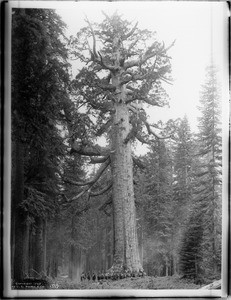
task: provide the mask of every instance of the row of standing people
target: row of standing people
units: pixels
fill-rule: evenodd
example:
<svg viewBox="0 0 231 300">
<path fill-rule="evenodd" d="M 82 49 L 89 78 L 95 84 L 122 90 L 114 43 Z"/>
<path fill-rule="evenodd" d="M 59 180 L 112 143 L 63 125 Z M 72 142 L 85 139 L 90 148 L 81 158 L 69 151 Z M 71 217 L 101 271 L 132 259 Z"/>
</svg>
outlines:
<svg viewBox="0 0 231 300">
<path fill-rule="evenodd" d="M 128 271 L 123 272 L 119 274 L 112 274 L 105 272 L 98 272 L 92 271 L 94 272 L 86 272 L 88 273 L 83 272 L 81 275 L 81 281 L 90 280 L 94 281 L 107 280 L 116 280 L 131 277 L 142 277 L 146 275 L 145 272 L 141 271 L 137 273 L 133 273 Z"/>
</svg>

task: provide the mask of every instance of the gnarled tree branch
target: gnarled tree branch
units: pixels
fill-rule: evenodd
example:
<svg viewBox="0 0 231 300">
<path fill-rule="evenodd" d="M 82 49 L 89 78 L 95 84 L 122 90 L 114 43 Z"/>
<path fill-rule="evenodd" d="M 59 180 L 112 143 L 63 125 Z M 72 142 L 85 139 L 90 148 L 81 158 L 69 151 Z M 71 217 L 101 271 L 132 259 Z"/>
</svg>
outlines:
<svg viewBox="0 0 231 300">
<path fill-rule="evenodd" d="M 139 100 L 141 100 L 147 103 L 148 104 L 153 105 L 151 106 L 156 106 L 161 107 L 162 105 L 153 99 L 151 99 L 147 97 L 146 98 L 144 97 Z"/>
<path fill-rule="evenodd" d="M 69 153 L 78 153 L 79 155 L 90 156 L 107 156 L 110 154 L 110 150 L 109 148 L 98 146 L 100 145 L 84 146 L 82 145 L 77 142 L 74 142 L 72 145 L 71 152 Z"/>
<path fill-rule="evenodd" d="M 125 62 L 124 69 L 126 70 L 129 68 L 136 66 L 138 66 L 138 67 L 142 64 L 143 64 L 149 59 L 153 57 L 158 55 L 159 56 L 166 56 L 165 54 L 170 48 L 174 46 L 175 42 L 175 39 L 171 45 L 170 43 L 170 46 L 166 48 L 164 48 L 164 44 L 162 48 L 157 50 L 158 51 L 154 51 L 152 50 L 156 47 L 156 43 L 154 42 L 146 51 L 142 58 L 130 61 L 126 63 Z"/>
<path fill-rule="evenodd" d="M 150 143 L 150 141 L 149 141 L 144 138 L 138 133 L 136 133 L 135 137 L 137 137 L 135 138 L 143 144 L 145 144 L 149 145 Z"/>
<path fill-rule="evenodd" d="M 157 52 L 154 52 L 147 54 L 142 57 L 142 58 L 126 62 L 124 65 L 124 69 L 127 70 L 129 68 L 137 66 L 139 67 L 142 63 L 143 64 L 149 59 L 157 55 Z"/>
<path fill-rule="evenodd" d="M 114 92 L 116 89 L 113 85 L 108 83 L 109 84 L 105 84 L 98 82 L 97 85 L 98 87 L 105 91 L 109 91 Z"/>
<path fill-rule="evenodd" d="M 113 184 L 111 181 L 109 184 L 102 189 L 96 192 L 92 192 L 90 193 L 90 197 L 93 197 L 98 196 L 103 194 L 109 190 L 110 190 Z"/>
<path fill-rule="evenodd" d="M 139 38 L 138 38 L 133 42 L 131 43 L 127 51 L 127 52 L 129 55 L 132 49 L 137 43 L 139 40 Z"/>
<path fill-rule="evenodd" d="M 151 129 L 152 125 L 149 124 L 146 119 L 141 113 L 140 115 L 138 110 L 131 105 L 128 105 L 129 109 L 134 112 L 134 113 L 139 114 L 139 118 L 144 124 L 146 127 L 149 135 L 153 134 L 156 138 L 161 139 L 166 139 L 171 138 L 171 136 L 167 136 L 163 137 L 164 136 L 159 136 L 159 135 Z M 135 135 L 136 138 L 142 143 L 149 144 L 150 142 L 145 140 L 137 131 Z"/>
<path fill-rule="evenodd" d="M 111 196 L 97 209 L 99 210 L 103 210 L 103 212 L 106 207 L 107 206 L 111 204 L 112 204 L 112 196 Z"/>
<path fill-rule="evenodd" d="M 85 22 L 86 21 L 91 31 L 91 32 L 93 39 L 93 50 L 91 51 L 89 43 L 87 42 L 88 43 L 88 47 L 91 55 L 91 60 L 96 62 L 100 64 L 103 68 L 111 71 L 114 72 L 119 69 L 118 68 L 118 67 L 113 66 L 108 64 L 104 62 L 103 58 L 100 52 L 97 53 L 96 48 L 96 40 L 94 31 L 92 26 L 90 22 L 86 16 Z"/>
<path fill-rule="evenodd" d="M 89 185 L 93 186 L 96 183 L 103 173 L 107 168 L 110 164 L 110 158 L 108 158 L 105 163 L 104 163 L 101 165 L 93 179 L 90 180 L 85 182 L 81 182 L 72 180 L 71 179 L 63 178 L 63 181 L 70 184 L 80 186 L 84 186 Z"/>
<path fill-rule="evenodd" d="M 111 126 L 112 122 L 112 118 L 110 118 L 106 123 L 102 125 L 100 129 L 96 132 L 96 136 L 100 136 L 101 135 L 105 132 L 106 132 L 107 129 Z"/>
<path fill-rule="evenodd" d="M 112 71 L 110 72 L 114 72 L 118 70 L 118 67 L 110 65 L 108 65 L 108 64 L 104 62 L 103 58 L 100 52 L 98 50 L 98 53 L 100 57 L 101 58 L 96 61 L 103 67 L 103 68 Z"/>
<path fill-rule="evenodd" d="M 147 121 L 142 120 L 144 123 L 147 129 L 148 133 L 153 135 L 157 138 L 160 139 L 166 139 L 171 138 L 171 136 L 167 136 L 163 137 L 164 136 L 160 136 L 155 132 L 151 129 L 152 124 L 151 126 Z"/>
<path fill-rule="evenodd" d="M 104 163 L 108 158 L 110 156 L 104 156 L 102 157 L 91 157 L 90 162 L 92 164 Z"/>
<path fill-rule="evenodd" d="M 71 199 L 70 201 L 74 201 L 78 199 L 82 196 L 87 192 L 89 192 L 88 198 L 90 197 L 91 189 L 93 186 L 99 179 L 105 170 L 106 170 L 110 163 L 110 159 L 109 159 L 103 164 L 102 164 L 97 173 L 93 179 L 85 183 L 84 185 L 87 184 L 88 186 L 78 194 Z M 79 183 L 71 180 L 68 180 L 68 182 L 75 185 L 79 185 Z M 82 183 L 81 185 L 83 185 Z"/>
<path fill-rule="evenodd" d="M 126 104 L 130 104 L 129 109 L 131 109 L 130 107 L 133 105 L 134 101 L 142 101 L 150 105 L 155 106 L 161 107 L 165 105 L 158 102 L 154 99 L 153 99 L 150 97 L 145 97 L 143 96 L 139 93 L 137 93 L 134 91 L 133 95 L 130 96 L 126 102 Z"/>
<path fill-rule="evenodd" d="M 133 156 L 132 157 L 133 161 L 135 165 L 136 165 L 141 169 L 145 169 L 146 167 L 140 159 Z"/>
<path fill-rule="evenodd" d="M 93 53 L 90 49 L 90 47 L 88 43 L 89 51 L 91 51 L 92 55 L 93 55 L 92 59 L 94 60 L 98 58 L 97 52 L 96 49 L 96 40 L 94 31 L 90 22 L 86 16 L 85 17 L 86 19 L 85 20 L 87 23 L 91 31 L 93 39 Z"/>
<path fill-rule="evenodd" d="M 132 29 L 129 31 L 131 32 L 129 32 L 121 38 L 124 40 L 127 40 L 135 31 L 137 27 L 138 23 L 137 21 L 136 23 Z"/>
<path fill-rule="evenodd" d="M 135 135 L 136 129 L 132 127 L 132 128 L 129 132 L 124 140 L 124 144 L 127 144 Z"/>
</svg>

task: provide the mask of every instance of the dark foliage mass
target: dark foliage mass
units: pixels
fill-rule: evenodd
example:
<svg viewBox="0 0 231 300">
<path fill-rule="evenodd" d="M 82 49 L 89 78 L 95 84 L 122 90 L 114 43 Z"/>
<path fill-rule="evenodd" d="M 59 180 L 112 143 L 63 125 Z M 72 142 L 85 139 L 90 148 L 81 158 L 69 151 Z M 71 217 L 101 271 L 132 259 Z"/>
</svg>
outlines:
<svg viewBox="0 0 231 300">
<path fill-rule="evenodd" d="M 149 124 L 144 107 L 141 102 L 154 106 L 163 106 L 169 101 L 162 84 L 170 81 L 171 66 L 167 48 L 155 39 L 155 35 L 147 31 L 142 31 L 116 14 L 111 17 L 106 15 L 103 24 L 92 24 L 86 18 L 86 26 L 77 35 L 69 40 L 65 37 L 65 25 L 55 11 L 46 9 L 14 9 L 12 20 L 12 146 L 11 259 L 13 287 L 17 289 L 29 284 L 33 289 L 40 285 L 44 288 L 119 288 L 115 281 L 120 280 L 120 288 L 195 288 L 212 280 L 219 279 L 221 271 L 221 131 L 219 102 L 220 96 L 214 65 L 208 68 L 205 83 L 202 87 L 198 125 L 198 134 L 192 133 L 186 115 L 183 119 L 170 120 L 165 124 Z M 115 78 L 121 80 L 120 85 L 127 88 L 126 106 L 128 113 L 130 130 L 123 141 L 124 145 L 132 144 L 134 150 L 137 143 L 148 144 L 148 153 L 138 156 L 132 151 L 134 195 L 138 253 L 140 259 L 139 270 L 128 268 L 125 263 L 121 266 L 120 273 L 116 273 L 115 258 L 116 228 L 112 170 L 108 168 L 113 158 L 110 139 L 114 132 L 116 111 L 121 103 L 114 85 Z M 71 76 L 69 60 L 75 56 L 84 66 L 73 80 Z M 111 52 L 111 42 L 121 55 L 119 61 Z M 98 146 L 97 140 L 102 135 L 107 142 L 105 147 Z M 144 41 L 150 37 L 155 41 L 147 46 Z M 115 32 L 123 40 L 115 44 Z M 100 52 L 96 48 L 96 40 L 102 43 Z M 88 43 L 88 38 L 93 38 L 93 48 Z M 164 287 L 158 277 L 165 277 Z"/>
</svg>

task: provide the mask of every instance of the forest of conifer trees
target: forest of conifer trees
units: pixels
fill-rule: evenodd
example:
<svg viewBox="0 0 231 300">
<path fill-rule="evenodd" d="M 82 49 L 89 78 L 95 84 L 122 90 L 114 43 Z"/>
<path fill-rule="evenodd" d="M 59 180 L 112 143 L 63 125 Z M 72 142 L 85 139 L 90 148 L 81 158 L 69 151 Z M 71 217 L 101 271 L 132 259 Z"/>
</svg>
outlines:
<svg viewBox="0 0 231 300">
<path fill-rule="evenodd" d="M 86 288 L 89 282 L 119 280 L 127 278 L 172 277 L 193 284 L 195 289 L 221 278 L 221 257 L 222 151 L 220 91 L 216 68 L 212 63 L 206 70 L 206 77 L 201 84 L 200 104 L 197 131 L 191 129 L 187 116 L 155 124 L 148 120 L 146 107 L 156 106 L 162 107 L 171 101 L 165 92 L 163 82 L 171 82 L 171 60 L 168 55 L 168 50 L 175 45 L 164 46 L 150 31 L 139 30 L 137 25 L 125 20 L 117 13 L 111 16 L 106 15 L 102 24 L 93 24 L 86 17 L 85 26 L 71 40 L 65 36 L 65 24 L 53 9 L 24 9 L 20 8 L 12 11 L 12 100 L 11 107 L 12 125 L 11 140 L 12 144 L 11 195 L 11 274 L 13 288 L 24 288 L 23 282 L 44 280 L 45 288 Z M 72 79 L 71 60 L 74 56 L 83 66 L 76 77 Z M 147 152 L 137 153 L 138 144 L 146 145 Z"/>
</svg>

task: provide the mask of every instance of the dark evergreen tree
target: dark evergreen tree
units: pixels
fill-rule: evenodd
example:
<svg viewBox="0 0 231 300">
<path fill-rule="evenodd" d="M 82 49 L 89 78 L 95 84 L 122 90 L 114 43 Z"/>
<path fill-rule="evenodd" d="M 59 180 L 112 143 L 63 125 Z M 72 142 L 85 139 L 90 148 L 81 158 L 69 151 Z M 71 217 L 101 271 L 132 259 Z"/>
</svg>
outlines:
<svg viewBox="0 0 231 300">
<path fill-rule="evenodd" d="M 193 143 L 192 136 L 190 128 L 187 117 L 185 115 L 184 118 L 178 120 L 178 125 L 176 131 L 175 138 L 173 144 L 174 159 L 173 186 L 173 195 L 174 209 L 173 216 L 174 238 L 177 241 L 175 250 L 177 254 L 176 262 L 177 264 L 177 269 L 179 272 L 179 261 L 178 254 L 180 247 L 180 242 L 183 235 L 185 231 L 185 226 L 187 231 L 189 215 L 190 215 L 190 205 L 192 201 L 192 176 L 193 154 Z"/>
<path fill-rule="evenodd" d="M 221 258 L 221 140 L 219 87 L 216 78 L 216 72 L 214 66 L 207 67 L 207 76 L 205 84 L 202 86 L 202 90 L 200 102 L 201 117 L 199 119 L 199 133 L 193 148 L 195 153 L 192 168 L 192 203 L 190 206 L 190 215 L 187 226 L 185 230 L 180 253 L 180 259 L 181 271 L 184 275 L 194 277 L 196 280 L 201 277 L 209 279 L 220 278 Z"/>
<path fill-rule="evenodd" d="M 181 242 L 179 254 L 180 258 L 180 271 L 183 276 L 190 279 L 194 279 L 197 284 L 199 278 L 201 281 L 202 269 L 202 254 L 201 250 L 203 241 L 203 236 L 204 232 L 203 227 L 203 213 L 201 209 L 201 205 L 198 203 L 194 203 L 194 205 L 191 205 L 191 213 L 185 228 L 184 227 L 183 236 Z"/>
<path fill-rule="evenodd" d="M 174 197 L 177 199 L 179 208 L 185 209 L 187 204 L 190 202 L 191 194 L 191 181 L 192 155 L 193 146 L 192 141 L 192 137 L 187 117 L 185 116 L 181 121 L 177 130 L 175 142 L 174 172 L 175 177 L 174 184 Z M 184 211 L 180 211 L 180 215 L 181 213 Z"/>
<path fill-rule="evenodd" d="M 64 120 L 62 116 L 63 103 L 68 100 L 66 86 L 69 80 L 67 57 L 68 53 L 65 47 L 64 24 L 53 10 L 35 9 L 14 9 L 12 21 L 12 140 L 12 258 L 12 277 L 16 280 L 20 280 L 24 277 L 29 275 L 29 269 L 33 269 L 33 276 L 40 276 L 45 271 L 46 257 L 46 220 L 48 216 L 54 209 L 56 197 L 59 192 L 57 185 L 59 181 L 58 170 L 59 163 L 66 151 L 61 135 L 60 126 Z"/>
<path fill-rule="evenodd" d="M 142 215 L 144 215 L 142 225 L 144 233 L 143 240 L 144 265 L 146 272 L 150 275 L 156 275 L 160 276 L 169 275 L 173 272 L 172 267 L 172 249 L 173 251 L 172 228 L 173 205 L 172 198 L 172 163 L 171 150 L 167 146 L 168 141 L 162 140 L 158 140 L 153 142 L 149 152 L 144 159 L 146 167 L 144 170 L 144 176 L 141 189 L 142 189 L 142 195 L 139 204 L 142 208 Z"/>
<path fill-rule="evenodd" d="M 195 191 L 196 198 L 203 199 L 203 207 L 204 217 L 203 222 L 204 230 L 203 253 L 203 268 L 206 276 L 220 276 L 219 274 L 221 270 L 221 189 L 222 179 L 221 175 L 222 161 L 221 113 L 220 92 L 217 77 L 217 72 L 215 67 L 212 65 L 207 68 L 206 80 L 202 88 L 200 103 L 201 116 L 199 119 L 199 128 L 198 143 L 199 145 L 198 154 L 200 161 L 199 171 L 196 174 L 199 180 L 197 188 Z"/>
</svg>

